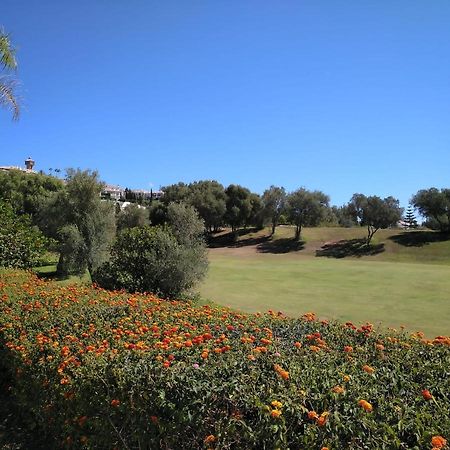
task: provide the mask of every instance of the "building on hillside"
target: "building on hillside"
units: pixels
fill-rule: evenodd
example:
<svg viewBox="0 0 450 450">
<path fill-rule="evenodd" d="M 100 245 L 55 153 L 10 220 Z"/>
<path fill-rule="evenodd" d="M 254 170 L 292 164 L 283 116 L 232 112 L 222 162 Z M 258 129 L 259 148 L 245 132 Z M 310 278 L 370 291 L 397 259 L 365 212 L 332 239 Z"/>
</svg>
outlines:
<svg viewBox="0 0 450 450">
<path fill-rule="evenodd" d="M 18 170 L 27 173 L 38 173 L 32 168 L 34 168 L 35 162 L 30 156 L 29 158 L 25 160 L 25 167 L 15 166 L 0 166 L 0 170 L 3 171 Z"/>
<path fill-rule="evenodd" d="M 125 189 L 117 185 L 108 185 L 108 184 L 102 189 L 101 193 L 101 197 L 105 199 L 109 199 L 113 200 L 118 201 L 125 198 Z"/>
</svg>

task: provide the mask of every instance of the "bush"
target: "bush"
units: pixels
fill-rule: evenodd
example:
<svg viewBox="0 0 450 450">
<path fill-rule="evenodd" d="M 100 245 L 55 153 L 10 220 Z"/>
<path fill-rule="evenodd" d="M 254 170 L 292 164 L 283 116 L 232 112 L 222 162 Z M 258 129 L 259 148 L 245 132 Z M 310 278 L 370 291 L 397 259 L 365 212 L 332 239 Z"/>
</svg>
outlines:
<svg viewBox="0 0 450 450">
<path fill-rule="evenodd" d="M 102 266 L 94 274 L 93 281 L 102 287 L 109 289 L 124 289 L 131 292 L 153 292 L 166 297 L 174 297 L 191 288 L 206 274 L 207 265 L 206 250 L 201 242 L 188 246 L 178 242 L 175 236 L 168 228 L 144 226 L 125 230 L 119 234 L 112 248 L 110 261 Z"/>
<path fill-rule="evenodd" d="M 17 216 L 9 203 L 0 201 L 0 266 L 14 268 L 29 268 L 37 264 L 45 249 L 48 242 L 38 228 L 33 226 L 30 217 L 26 215 Z"/>
<path fill-rule="evenodd" d="M 370 323 L 360 326 L 317 320 L 311 312 L 298 319 L 287 318 L 279 313 L 248 315 L 221 308 L 205 306 L 197 308 L 188 302 L 164 301 L 154 296 L 113 292 L 82 286 L 62 286 L 40 280 L 28 273 L 9 271 L 0 277 L 0 370 L 7 381 L 22 416 L 23 427 L 46 440 L 42 448 L 137 449 L 198 449 L 203 448 L 232 449 L 349 449 L 356 450 L 431 449 L 433 436 L 441 435 L 448 440 L 450 427 L 449 392 L 450 338 L 425 339 L 417 333 L 411 336 L 401 332 L 376 330 Z"/>
</svg>

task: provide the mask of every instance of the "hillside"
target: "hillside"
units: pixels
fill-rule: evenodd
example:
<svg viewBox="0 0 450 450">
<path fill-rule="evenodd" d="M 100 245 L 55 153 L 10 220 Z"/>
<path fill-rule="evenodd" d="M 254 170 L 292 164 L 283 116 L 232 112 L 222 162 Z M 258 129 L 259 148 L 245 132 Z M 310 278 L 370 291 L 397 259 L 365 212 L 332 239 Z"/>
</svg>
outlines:
<svg viewBox="0 0 450 450">
<path fill-rule="evenodd" d="M 324 318 L 359 321 L 366 320 L 385 326 L 399 327 L 403 325 L 412 331 L 421 330 L 430 336 L 450 333 L 450 239 L 432 231 L 404 232 L 400 230 L 381 230 L 376 234 L 373 242 L 375 251 L 368 255 L 355 256 L 354 248 L 347 241 L 364 237 L 365 229 L 325 228 L 308 228 L 304 230 L 304 241 L 297 250 L 292 240 L 293 230 L 288 227 L 280 227 L 273 239 L 268 239 L 268 230 L 247 233 L 240 236 L 236 244 L 227 243 L 227 233 L 217 236 L 213 241 L 209 255 L 210 269 L 207 279 L 201 288 L 201 295 L 222 304 L 248 312 L 276 309 L 296 317 L 311 309 Z M 329 256 L 316 257 L 318 252 Z"/>
</svg>

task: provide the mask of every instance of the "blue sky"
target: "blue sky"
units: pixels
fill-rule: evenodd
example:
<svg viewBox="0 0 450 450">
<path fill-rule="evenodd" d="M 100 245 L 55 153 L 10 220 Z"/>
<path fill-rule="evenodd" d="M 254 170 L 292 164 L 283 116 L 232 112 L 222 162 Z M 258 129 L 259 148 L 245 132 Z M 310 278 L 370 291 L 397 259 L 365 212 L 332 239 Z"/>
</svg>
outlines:
<svg viewBox="0 0 450 450">
<path fill-rule="evenodd" d="M 239 183 L 259 193 L 272 184 L 284 186 L 288 191 L 301 187 L 324 190 L 335 205 L 347 202 L 354 192 L 400 198 L 403 207 L 419 188 L 449 187 L 450 149 L 450 1 L 400 0 L 223 1 L 76 0 L 3 0 L 0 24 L 10 35 L 17 49 L 23 111 L 19 122 L 12 122 L 7 110 L 0 110 L 0 165 L 16 165 L 32 155 L 40 169 L 76 167 L 98 169 L 103 180 L 134 188 L 155 188 L 180 181 L 216 179 L 225 185 Z"/>
</svg>

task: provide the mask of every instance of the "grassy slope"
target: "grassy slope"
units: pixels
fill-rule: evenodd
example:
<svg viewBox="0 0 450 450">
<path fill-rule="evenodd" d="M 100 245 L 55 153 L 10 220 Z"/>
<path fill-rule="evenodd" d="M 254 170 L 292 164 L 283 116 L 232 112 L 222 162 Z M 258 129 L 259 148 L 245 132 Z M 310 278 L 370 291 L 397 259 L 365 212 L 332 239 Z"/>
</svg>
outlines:
<svg viewBox="0 0 450 450">
<path fill-rule="evenodd" d="M 397 327 L 404 325 L 413 330 L 422 330 L 429 336 L 450 333 L 450 241 L 432 242 L 419 246 L 407 246 L 399 244 L 388 238 L 400 232 L 392 230 L 382 230 L 376 235 L 377 243 L 384 243 L 384 252 L 371 256 L 341 258 L 317 258 L 314 252 L 327 242 L 364 236 L 364 230 L 355 229 L 317 228 L 305 230 L 304 235 L 306 242 L 303 250 L 282 254 L 261 253 L 254 244 L 265 232 L 244 236 L 252 245 L 235 248 L 217 248 L 210 251 L 210 272 L 201 289 L 202 295 L 222 304 L 246 311 L 263 311 L 269 309 L 281 310 L 287 314 L 296 316 L 307 311 L 314 311 L 323 317 L 359 322 L 366 321 Z M 291 229 L 281 228 L 275 239 L 283 239 L 293 234 Z"/>
</svg>

